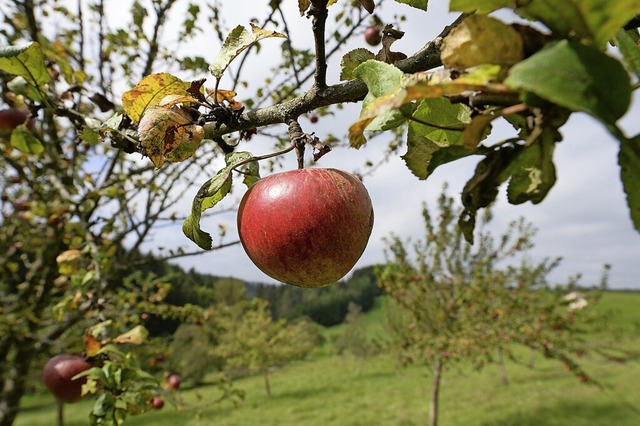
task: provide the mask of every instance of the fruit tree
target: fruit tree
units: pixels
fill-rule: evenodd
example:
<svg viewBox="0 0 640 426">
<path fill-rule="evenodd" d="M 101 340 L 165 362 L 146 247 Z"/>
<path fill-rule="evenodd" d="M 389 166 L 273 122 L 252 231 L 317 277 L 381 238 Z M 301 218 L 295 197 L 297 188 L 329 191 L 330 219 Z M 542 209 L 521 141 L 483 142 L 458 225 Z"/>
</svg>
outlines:
<svg viewBox="0 0 640 426">
<path fill-rule="evenodd" d="M 0 426 L 12 425 L 30 373 L 54 353 L 89 352 L 111 372 L 127 367 L 137 379 L 145 377 L 132 359 L 112 345 L 145 334 L 138 327 L 142 313 L 188 317 L 188 312 L 171 312 L 160 304 L 167 291 L 160 279 L 136 279 L 133 292 L 145 295 L 132 303 L 122 289 L 124 278 L 141 265 L 139 253 L 151 249 L 166 259 L 195 255 L 240 243 L 228 237 L 224 226 L 213 236 L 208 221 L 236 191 L 259 191 L 260 179 L 294 157 L 298 169 L 322 159 L 322 167 L 331 167 L 331 158 L 347 158 L 382 134 L 391 137 L 385 156 L 401 155 L 409 173 L 427 180 L 439 166 L 466 158 L 477 158 L 475 170 L 461 192 L 462 212 L 456 222 L 468 242 L 472 244 L 477 213 L 494 201 L 503 183 L 510 204 L 541 203 L 557 181 L 553 150 L 561 139 L 560 129 L 573 113 L 587 113 L 618 140 L 620 177 L 632 223 L 640 230 L 640 135 L 629 134 L 619 120 L 628 111 L 640 71 L 639 25 L 640 0 L 573 0 L 568 2 L 485 0 L 284 0 L 223 2 L 219 0 L 42 1 L 20 0 L 1 3 L 0 49 L 0 263 Z M 145 381 L 140 398 L 100 384 L 97 370 L 90 369 L 86 379 L 114 411 L 111 422 L 122 421 L 127 413 L 152 408 L 155 389 Z M 417 48 L 402 52 L 405 16 L 425 18 L 433 6 L 446 6 L 455 15 Z M 302 126 L 328 123 L 348 105 L 356 103 L 360 109 L 343 128 L 332 128 L 337 136 L 320 139 Z M 177 249 L 153 238 L 158 225 L 180 222 L 189 249 Z M 363 238 L 348 255 L 361 255 L 373 215 L 360 194 L 353 199 L 368 214 L 353 238 Z M 255 17 L 237 23 L 229 8 L 250 5 Z M 496 141 L 489 132 L 499 122 L 512 128 L 510 137 Z M 375 25 L 382 37 L 378 48 L 366 44 L 365 31 Z M 270 66 L 255 59 L 269 48 Z M 261 72 L 259 81 L 247 77 L 249 70 Z M 190 43 L 203 34 L 206 46 Z M 317 266 L 312 259 L 300 268 Z"/>
</svg>

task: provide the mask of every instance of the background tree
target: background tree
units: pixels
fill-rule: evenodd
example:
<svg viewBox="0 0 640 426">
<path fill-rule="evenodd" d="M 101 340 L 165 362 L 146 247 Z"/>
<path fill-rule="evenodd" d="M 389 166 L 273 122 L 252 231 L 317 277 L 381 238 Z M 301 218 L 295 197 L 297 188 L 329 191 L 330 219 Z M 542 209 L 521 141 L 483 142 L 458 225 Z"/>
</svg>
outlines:
<svg viewBox="0 0 640 426">
<path fill-rule="evenodd" d="M 456 208 L 452 199 L 442 193 L 435 211 L 423 208 L 425 239 L 414 241 L 410 247 L 395 236 L 388 242 L 389 262 L 377 269 L 378 282 L 392 298 L 399 312 L 389 324 L 394 325 L 395 337 L 391 342 L 398 354 L 399 360 L 404 365 L 423 362 L 431 366 L 432 378 L 429 424 L 436 425 L 438 421 L 438 401 L 442 375 L 448 365 L 466 359 L 478 367 L 496 361 L 495 354 L 511 353 L 511 345 L 516 342 L 560 361 L 583 381 L 591 380 L 574 359 L 574 353 L 588 351 L 590 346 L 581 339 L 586 322 L 592 319 L 588 312 L 599 296 L 598 292 L 590 292 L 583 310 L 569 309 L 563 298 L 572 286 L 553 287 L 546 278 L 560 260 L 546 260 L 533 265 L 526 255 L 533 246 L 534 228 L 522 219 L 511 224 L 507 231 L 496 239 L 484 227 L 490 218 L 488 214 L 479 222 L 474 246 L 468 245 L 455 221 L 461 210 Z"/>
<path fill-rule="evenodd" d="M 207 374 L 213 372 L 222 372 L 224 368 L 224 359 L 215 353 L 215 348 L 219 341 L 221 331 L 215 318 L 200 325 L 192 324 L 181 324 L 173 335 L 168 351 L 169 363 L 170 370 L 179 373 L 182 378 L 197 385 L 202 383 L 205 379 Z"/>
<path fill-rule="evenodd" d="M 350 301 L 347 314 L 344 321 L 344 327 L 343 332 L 335 337 L 334 345 L 337 353 L 342 354 L 348 352 L 361 359 L 366 359 L 380 352 L 380 343 L 375 341 L 367 332 L 366 324 L 362 320 L 362 307 Z"/>
<path fill-rule="evenodd" d="M 284 365 L 294 360 L 302 358 L 310 353 L 320 342 L 320 335 L 316 327 L 310 322 L 303 320 L 289 323 L 285 320 L 274 321 L 265 301 L 258 299 L 254 299 L 249 302 L 234 306 L 232 315 L 224 315 L 221 321 L 223 331 L 214 352 L 225 359 L 226 369 L 230 371 L 239 370 L 247 370 L 251 372 L 257 372 L 263 375 L 267 395 L 271 398 L 271 390 L 269 378 L 270 370 Z"/>
</svg>

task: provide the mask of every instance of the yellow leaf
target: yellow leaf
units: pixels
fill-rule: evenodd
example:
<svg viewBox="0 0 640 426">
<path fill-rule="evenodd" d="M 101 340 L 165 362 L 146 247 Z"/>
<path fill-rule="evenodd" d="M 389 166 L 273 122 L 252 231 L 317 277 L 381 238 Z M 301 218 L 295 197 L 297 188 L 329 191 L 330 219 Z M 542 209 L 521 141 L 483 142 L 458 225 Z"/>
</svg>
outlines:
<svg viewBox="0 0 640 426">
<path fill-rule="evenodd" d="M 303 16 L 306 11 L 310 6 L 311 3 L 310 0 L 298 0 L 298 4 L 300 15 L 301 16 Z"/>
<path fill-rule="evenodd" d="M 133 121 L 139 122 L 147 109 L 152 106 L 160 104 L 166 96 L 173 95 L 187 96 L 191 83 L 183 81 L 177 77 L 167 73 L 159 73 L 144 77 L 134 88 L 126 92 L 122 96 L 122 101 L 125 112 Z"/>
<path fill-rule="evenodd" d="M 144 343 L 147 339 L 149 334 L 148 330 L 142 325 L 138 325 L 132 329 L 127 332 L 120 335 L 113 339 L 113 342 L 122 344 L 126 343 L 135 344 L 140 344 Z"/>
<path fill-rule="evenodd" d="M 498 20 L 481 14 L 469 16 L 449 33 L 443 41 L 441 52 L 442 63 L 448 68 L 465 69 L 482 64 L 496 64 L 506 66 L 511 66 L 521 61 L 524 57 L 524 45 L 522 37 L 512 26 L 505 24 Z"/>
<path fill-rule="evenodd" d="M 234 91 L 224 90 L 219 88 L 216 94 L 216 102 L 221 103 L 224 101 L 228 102 L 231 109 L 235 110 L 239 109 L 243 106 L 241 102 L 235 100 L 235 96 L 238 94 Z M 214 97 L 214 90 L 206 88 L 208 97 Z"/>
<path fill-rule="evenodd" d="M 72 250 L 67 250 L 57 256 L 56 261 L 59 264 L 65 262 L 69 262 L 76 261 L 81 255 L 81 251 L 76 249 L 70 249 Z"/>
<path fill-rule="evenodd" d="M 98 354 L 98 353 L 102 347 L 102 345 L 95 336 L 87 332 L 83 337 L 84 347 L 87 357 L 92 357 Z"/>
</svg>

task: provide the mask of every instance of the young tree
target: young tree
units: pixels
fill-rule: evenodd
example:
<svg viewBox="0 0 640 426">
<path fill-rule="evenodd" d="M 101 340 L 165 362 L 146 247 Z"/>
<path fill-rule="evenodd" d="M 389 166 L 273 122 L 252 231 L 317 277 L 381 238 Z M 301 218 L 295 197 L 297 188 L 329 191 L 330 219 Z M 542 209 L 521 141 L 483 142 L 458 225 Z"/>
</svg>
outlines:
<svg viewBox="0 0 640 426">
<path fill-rule="evenodd" d="M 249 302 L 242 303 L 232 307 L 233 315 L 225 315 L 220 319 L 223 330 L 214 351 L 219 356 L 225 359 L 226 368 L 232 371 L 238 369 L 263 374 L 267 396 L 271 397 L 271 388 L 269 378 L 269 371 L 275 368 L 280 367 L 294 360 L 303 358 L 308 354 L 318 345 L 320 336 L 316 325 L 306 320 L 300 320 L 289 323 L 285 320 L 273 321 L 267 302 L 259 299 L 255 299 Z"/>
<path fill-rule="evenodd" d="M 546 260 L 534 265 L 527 258 L 534 234 L 532 226 L 523 220 L 512 223 L 506 232 L 496 239 L 484 227 L 490 219 L 488 214 L 479 222 L 475 246 L 468 245 L 455 220 L 461 209 L 454 206 L 453 199 L 442 194 L 434 212 L 424 207 L 425 237 L 412 243 L 413 253 L 408 252 L 407 244 L 393 236 L 388 243 L 390 261 L 377 269 L 378 282 L 393 299 L 399 312 L 390 323 L 395 331 L 391 346 L 397 350 L 401 364 L 426 363 L 432 368 L 432 390 L 430 400 L 430 426 L 438 423 L 438 401 L 442 375 L 449 364 L 468 359 L 476 368 L 495 361 L 494 354 L 511 353 L 510 346 L 515 343 L 523 345 L 560 361 L 582 380 L 591 380 L 573 359 L 573 353 L 589 351 L 590 345 L 581 338 L 591 309 L 577 310 L 569 308 L 562 297 L 573 287 L 555 288 L 547 282 L 547 275 L 560 262 Z M 591 307 L 597 299 L 598 292 L 591 292 L 586 307 Z"/>
</svg>

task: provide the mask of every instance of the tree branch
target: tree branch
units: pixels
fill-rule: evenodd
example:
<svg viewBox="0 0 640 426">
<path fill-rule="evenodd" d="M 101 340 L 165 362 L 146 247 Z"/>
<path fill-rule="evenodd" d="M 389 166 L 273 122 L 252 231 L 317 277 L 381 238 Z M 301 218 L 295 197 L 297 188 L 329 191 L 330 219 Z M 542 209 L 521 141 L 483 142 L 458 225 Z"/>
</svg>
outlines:
<svg viewBox="0 0 640 426">
<path fill-rule="evenodd" d="M 223 125 L 216 129 L 216 123 L 206 123 L 205 128 L 205 138 L 212 139 L 239 130 L 255 127 L 259 127 L 281 123 L 285 123 L 288 119 L 293 118 L 321 107 L 348 102 L 357 102 L 364 98 L 367 93 L 367 86 L 361 80 L 351 80 L 346 82 L 321 88 L 316 85 L 299 97 L 271 106 L 257 109 L 246 112 L 241 115 L 235 128 Z M 394 64 L 404 73 L 412 73 L 429 70 L 442 65 L 440 58 L 440 48 L 444 37 L 463 19 L 465 15 L 460 15 L 454 22 L 443 30 L 438 37 L 428 43 L 412 56 L 400 61 Z"/>
</svg>

